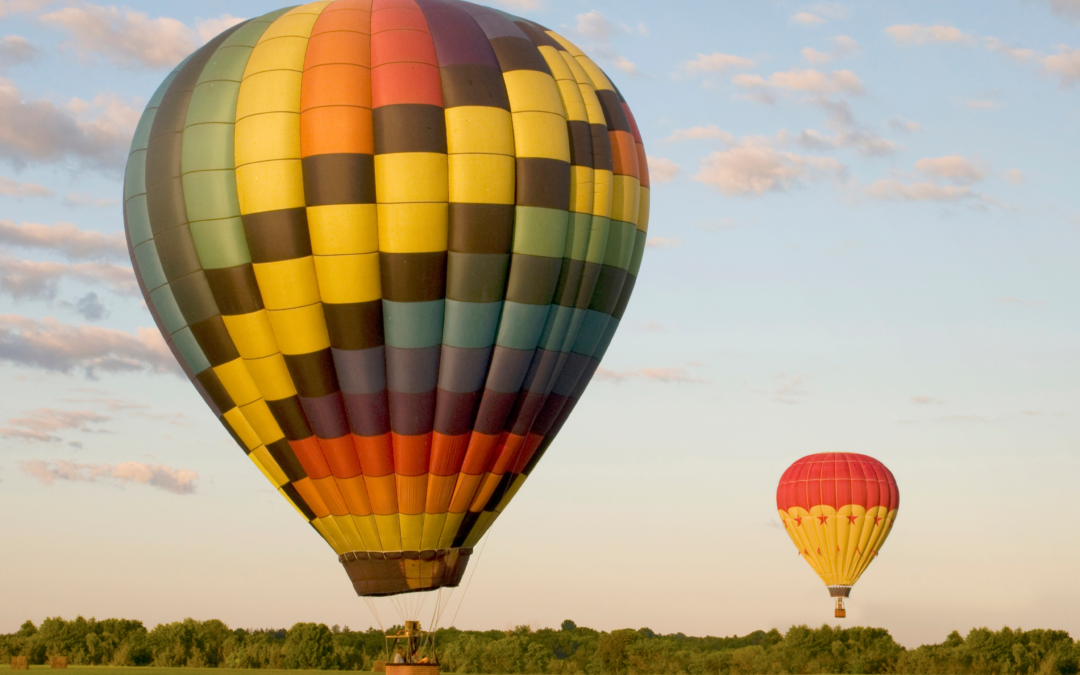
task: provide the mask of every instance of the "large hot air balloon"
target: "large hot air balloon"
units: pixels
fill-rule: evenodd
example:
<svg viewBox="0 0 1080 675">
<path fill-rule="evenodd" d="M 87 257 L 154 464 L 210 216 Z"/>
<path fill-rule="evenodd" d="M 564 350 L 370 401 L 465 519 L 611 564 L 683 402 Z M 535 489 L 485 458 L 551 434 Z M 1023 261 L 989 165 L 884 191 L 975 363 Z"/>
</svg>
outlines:
<svg viewBox="0 0 1080 675">
<path fill-rule="evenodd" d="M 257 467 L 336 551 L 359 595 L 375 597 L 458 585 L 474 546 L 518 490 L 573 410 L 611 341 L 635 285 L 648 225 L 649 181 L 641 135 L 625 101 L 600 68 L 568 40 L 528 20 L 458 0 L 335 0 L 276 11 L 228 29 L 178 65 L 153 96 L 138 126 L 127 168 L 124 203 L 128 240 L 141 289 L 160 330 L 199 393 Z"/>
<path fill-rule="evenodd" d="M 849 453 L 819 453 L 799 459 L 784 472 L 777 490 L 777 505 L 782 523 L 799 552 L 824 582 L 836 601 L 835 617 L 845 618 L 844 598 L 849 597 L 851 588 L 875 557 L 892 529 L 899 505 L 899 491 L 892 473 L 878 460 L 865 455 Z"/>
</svg>

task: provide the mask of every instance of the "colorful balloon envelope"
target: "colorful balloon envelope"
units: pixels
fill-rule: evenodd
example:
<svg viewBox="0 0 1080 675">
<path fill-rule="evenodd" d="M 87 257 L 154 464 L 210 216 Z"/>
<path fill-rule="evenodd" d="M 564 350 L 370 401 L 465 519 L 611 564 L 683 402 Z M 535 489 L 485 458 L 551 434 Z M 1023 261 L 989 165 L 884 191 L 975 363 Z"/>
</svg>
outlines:
<svg viewBox="0 0 1080 675">
<path fill-rule="evenodd" d="M 561 428 L 594 374 L 623 316 L 641 265 L 648 223 L 649 179 L 641 137 L 629 108 L 603 71 L 568 40 L 530 21 L 458 0 L 335 0 L 277 11 L 230 28 L 186 59 L 153 95 L 135 135 L 124 184 L 126 229 L 139 284 L 160 330 L 193 384 L 250 459 L 338 553 L 359 595 L 388 595 L 458 585 L 473 547 L 513 497 Z"/>
<path fill-rule="evenodd" d="M 802 458 L 789 467 L 782 476 L 777 491 L 777 506 L 782 523 L 800 554 L 826 584 L 832 597 L 837 598 L 836 617 L 846 616 L 843 600 L 849 596 L 851 588 L 877 555 L 892 529 L 899 505 L 899 491 L 892 473 L 879 461 L 866 455 L 847 453 L 821 453 Z"/>
</svg>

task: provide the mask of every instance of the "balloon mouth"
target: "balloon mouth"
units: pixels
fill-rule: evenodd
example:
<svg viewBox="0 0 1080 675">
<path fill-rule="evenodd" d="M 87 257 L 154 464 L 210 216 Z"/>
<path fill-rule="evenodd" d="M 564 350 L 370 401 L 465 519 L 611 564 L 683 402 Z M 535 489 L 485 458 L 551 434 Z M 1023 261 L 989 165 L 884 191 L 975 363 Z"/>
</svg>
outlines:
<svg viewBox="0 0 1080 675">
<path fill-rule="evenodd" d="M 359 596 L 370 597 L 379 597 L 435 590 L 442 587 L 455 587 L 460 584 L 473 549 L 468 547 L 423 551 L 351 552 L 340 555 L 339 559 Z"/>
<path fill-rule="evenodd" d="M 852 586 L 848 585 L 837 585 L 835 586 L 828 586 L 831 597 L 841 598 L 845 598 L 849 597 Z"/>
</svg>

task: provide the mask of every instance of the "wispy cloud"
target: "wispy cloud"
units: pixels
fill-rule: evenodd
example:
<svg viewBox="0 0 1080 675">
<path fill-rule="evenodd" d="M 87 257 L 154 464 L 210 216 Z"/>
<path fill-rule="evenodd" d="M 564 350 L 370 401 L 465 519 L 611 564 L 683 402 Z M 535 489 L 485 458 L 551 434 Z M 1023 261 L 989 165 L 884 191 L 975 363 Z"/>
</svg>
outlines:
<svg viewBox="0 0 1080 675">
<path fill-rule="evenodd" d="M 864 85 L 855 73 L 849 70 L 838 70 L 827 73 L 814 69 L 793 69 L 789 71 L 774 73 L 767 78 L 754 74 L 735 75 L 731 81 L 739 87 L 759 94 L 758 99 L 764 102 L 771 102 L 773 97 L 768 92 L 777 91 L 823 95 L 840 93 L 857 95 L 864 93 Z"/>
<path fill-rule="evenodd" d="M 92 411 L 80 410 L 62 410 L 47 408 L 41 408 L 26 413 L 22 416 L 8 419 L 5 426 L 0 427 L 0 437 L 11 439 L 55 443 L 64 440 L 56 433 L 67 430 L 75 430 L 85 432 L 95 431 L 92 426 L 110 421 L 111 418 Z"/>
<path fill-rule="evenodd" d="M 923 405 L 932 406 L 944 404 L 946 402 L 939 398 L 926 395 L 916 395 L 911 398 L 911 403 L 918 405 Z"/>
<path fill-rule="evenodd" d="M 1058 77 L 1062 86 L 1070 85 L 1080 81 L 1080 49 L 1064 46 L 1059 46 L 1057 54 L 1044 57 L 1040 61 L 1047 72 Z"/>
<path fill-rule="evenodd" d="M 654 183 L 670 183 L 681 173 L 682 169 L 678 164 L 669 159 L 647 156 L 647 159 L 650 179 Z"/>
<path fill-rule="evenodd" d="M 625 73 L 636 76 L 641 74 L 637 65 L 616 50 L 612 44 L 613 39 L 620 35 L 635 32 L 631 27 L 614 23 L 598 10 L 593 10 L 576 16 L 576 32 L 584 38 L 592 43 L 595 53 L 599 56 L 611 62 L 616 68 Z M 640 35 L 648 35 L 647 29 L 642 23 L 637 31 Z"/>
<path fill-rule="evenodd" d="M 812 394 L 807 387 L 808 377 L 800 374 L 792 375 L 781 373 L 775 376 L 775 383 L 772 387 L 753 389 L 757 393 L 767 395 L 775 402 L 787 405 L 797 405 Z"/>
<path fill-rule="evenodd" d="M 95 262 L 65 263 L 28 261 L 0 255 L 0 289 L 16 299 L 52 300 L 58 296 L 60 281 L 65 278 L 77 280 L 85 283 L 102 284 L 117 294 L 136 296 L 139 291 L 133 269 L 129 266 Z"/>
<path fill-rule="evenodd" d="M 717 52 L 710 54 L 698 54 L 695 59 L 684 61 L 680 64 L 679 72 L 685 75 L 722 74 L 737 70 L 744 70 L 755 66 L 756 62 L 749 58 Z"/>
<path fill-rule="evenodd" d="M 735 143 L 735 137 L 730 133 L 721 129 L 718 126 L 713 125 L 709 126 L 700 126 L 684 129 L 675 130 L 670 136 L 666 138 L 663 142 L 667 143 L 685 141 L 708 140 L 718 141 L 722 143 L 730 145 Z"/>
<path fill-rule="evenodd" d="M 926 158 L 918 160 L 915 165 L 915 169 L 930 177 L 948 180 L 954 183 L 966 185 L 982 181 L 988 175 L 989 170 L 978 163 L 958 155 L 952 155 L 934 158 Z"/>
<path fill-rule="evenodd" d="M 919 123 L 912 121 L 896 118 L 888 120 L 887 124 L 890 129 L 904 133 L 910 133 L 922 131 L 922 127 Z"/>
<path fill-rule="evenodd" d="M 89 167 L 119 169 L 124 165 L 130 140 L 141 113 L 134 105 L 115 96 L 102 94 L 91 101 L 75 99 L 61 105 L 47 99 L 26 100 L 16 84 L 5 78 L 0 78 L 0 159 L 5 159 L 18 168 L 34 163 L 50 163 L 71 159 Z"/>
<path fill-rule="evenodd" d="M 165 17 L 152 18 L 141 12 L 110 6 L 95 5 L 88 2 L 75 2 L 71 5 L 38 17 L 38 21 L 45 26 L 66 32 L 70 38 L 60 46 L 73 50 L 84 61 L 98 55 L 118 65 L 162 68 L 174 66 L 204 42 L 242 20 L 227 14 L 217 18 L 199 21 L 194 29 L 176 19 Z"/>
<path fill-rule="evenodd" d="M 34 60 L 40 51 L 24 37 L 15 35 L 0 37 L 0 73 L 8 69 Z"/>
<path fill-rule="evenodd" d="M 156 329 L 139 328 L 134 335 L 120 330 L 84 325 L 65 324 L 51 318 L 39 320 L 19 315 L 0 315 L 0 360 L 24 366 L 57 372 L 83 371 L 88 377 L 95 377 L 98 372 L 146 372 L 179 374 L 180 370 L 172 354 Z"/>
<path fill-rule="evenodd" d="M 839 20 L 846 19 L 852 14 L 849 6 L 836 2 L 818 2 L 806 7 L 802 10 L 790 16 L 789 20 L 793 23 L 800 25 L 811 27 L 822 25 L 832 20 Z"/>
<path fill-rule="evenodd" d="M 113 484 L 123 486 L 131 483 L 146 485 L 179 495 L 189 495 L 195 493 L 199 473 L 189 469 L 178 469 L 159 464 L 150 464 L 139 462 L 127 462 L 116 465 L 75 463 L 62 460 L 47 462 L 39 460 L 21 462 L 20 467 L 23 472 L 39 480 L 46 485 L 52 485 L 59 481 Z"/>
<path fill-rule="evenodd" d="M 54 194 L 51 190 L 43 186 L 37 184 L 20 182 L 7 177 L 0 176 L 0 195 L 16 197 L 49 197 Z"/>
<path fill-rule="evenodd" d="M 895 179 L 881 179 L 872 183 L 864 189 L 865 194 L 875 199 L 890 201 L 929 202 L 957 202 L 978 196 L 970 187 L 966 186 L 949 185 L 943 186 L 930 182 L 904 183 Z"/>
<path fill-rule="evenodd" d="M 899 44 L 906 45 L 917 45 L 935 43 L 947 43 L 969 45 L 975 44 L 975 37 L 952 26 L 939 24 L 928 26 L 917 24 L 906 24 L 887 27 L 885 32 Z"/>
<path fill-rule="evenodd" d="M 496 3 L 502 6 L 518 11 L 539 10 L 543 8 L 543 0 L 496 0 Z"/>
<path fill-rule="evenodd" d="M 64 222 L 49 225 L 34 223 L 17 224 L 10 220 L 0 220 L 0 244 L 10 246 L 39 249 L 53 251 L 73 260 L 121 260 L 126 261 L 129 257 L 125 238 L 122 233 L 108 234 L 79 228 L 73 224 Z"/>
<path fill-rule="evenodd" d="M 858 52 L 859 48 L 858 42 L 849 36 L 844 35 L 840 35 L 832 38 L 833 46 L 832 50 L 828 52 L 823 52 L 813 48 L 806 48 L 801 51 L 804 58 L 812 65 L 823 65 L 836 60 L 848 57 Z"/>
<path fill-rule="evenodd" d="M 646 247 L 657 249 L 668 249 L 679 248 L 683 244 L 681 237 L 666 237 L 654 236 L 648 238 L 646 242 Z"/>
<path fill-rule="evenodd" d="M 834 158 L 806 155 L 777 150 L 765 144 L 745 141 L 740 145 L 730 149 L 711 153 L 702 160 L 699 172 L 694 176 L 694 180 L 714 187 L 722 193 L 728 195 L 756 196 L 771 192 L 783 192 L 804 184 L 825 179 L 840 179 L 846 175 L 846 169 L 843 164 Z"/>
<path fill-rule="evenodd" d="M 658 382 L 669 384 L 703 384 L 709 381 L 704 378 L 693 375 L 683 368 L 674 367 L 656 368 L 642 368 L 638 370 L 622 371 L 615 371 L 600 367 L 594 377 L 599 380 L 618 384 L 623 382 L 639 380 Z"/>
</svg>

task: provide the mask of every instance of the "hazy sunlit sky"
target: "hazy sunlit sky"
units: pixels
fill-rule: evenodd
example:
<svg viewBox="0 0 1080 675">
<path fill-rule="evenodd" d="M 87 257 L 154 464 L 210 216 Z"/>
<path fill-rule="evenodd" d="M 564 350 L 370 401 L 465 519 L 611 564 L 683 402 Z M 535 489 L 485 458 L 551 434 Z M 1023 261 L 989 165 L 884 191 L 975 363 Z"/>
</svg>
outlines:
<svg viewBox="0 0 1080 675">
<path fill-rule="evenodd" d="M 565 618 L 600 630 L 647 626 L 658 632 L 722 635 L 832 621 L 829 594 L 782 531 L 775 509 L 775 484 L 791 461 L 817 451 L 873 454 L 892 469 L 902 490 L 901 512 L 887 545 L 852 593 L 846 624 L 883 626 L 909 647 L 977 626 L 1080 629 L 1080 521 L 1074 515 L 1080 477 L 1080 193 L 1077 182 L 1080 91 L 1080 0 L 918 0 L 806 4 L 777 0 L 505 0 L 499 5 L 560 32 L 588 51 L 612 76 L 635 112 L 652 162 L 651 239 L 634 299 L 597 380 L 525 488 L 492 530 L 455 624 L 476 629 L 557 625 Z M 181 58 L 235 20 L 280 7 L 255 0 L 134 1 L 123 8 L 74 0 L 0 0 L 0 431 L 0 633 L 49 616 L 127 617 L 153 624 L 193 617 L 245 627 L 288 626 L 303 620 L 365 628 L 373 622 L 330 549 L 258 473 L 176 369 L 137 293 L 122 239 L 122 170 L 134 124 L 158 83 Z"/>
</svg>

